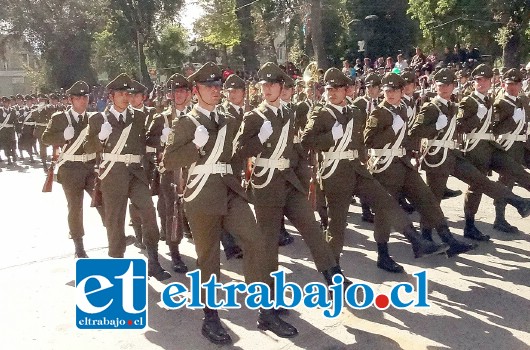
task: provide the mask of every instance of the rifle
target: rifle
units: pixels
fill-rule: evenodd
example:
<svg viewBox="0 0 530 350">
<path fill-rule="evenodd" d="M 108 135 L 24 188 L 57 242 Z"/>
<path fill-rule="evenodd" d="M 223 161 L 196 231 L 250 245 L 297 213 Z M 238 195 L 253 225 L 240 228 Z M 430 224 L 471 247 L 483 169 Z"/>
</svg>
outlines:
<svg viewBox="0 0 530 350">
<path fill-rule="evenodd" d="M 317 171 L 318 167 L 317 162 L 317 158 L 315 153 L 312 149 L 309 154 L 310 161 L 311 175 L 310 183 L 309 187 L 308 198 L 309 201 L 314 212 L 316 209 L 316 197 L 317 175 Z"/>
<path fill-rule="evenodd" d="M 185 187 L 183 175 L 184 169 L 180 168 L 179 170 L 174 171 L 174 181 L 173 186 L 175 195 L 173 215 L 171 235 L 171 242 L 177 242 L 183 237 L 184 229 L 184 210 L 183 206 L 184 188 Z"/>
<path fill-rule="evenodd" d="M 53 146 L 53 150 L 52 161 L 47 171 L 46 179 L 42 189 L 42 192 L 46 193 L 51 192 L 52 192 L 52 188 L 54 179 L 54 174 L 55 166 L 57 162 L 58 158 L 58 146 Z"/>
<path fill-rule="evenodd" d="M 161 164 L 161 153 L 157 151 L 156 156 L 156 163 L 154 168 L 154 172 L 150 185 L 151 192 L 151 196 L 158 196 L 160 193 L 160 173 L 158 170 L 158 165 Z"/>
<path fill-rule="evenodd" d="M 102 171 L 101 166 L 101 155 L 98 154 L 96 163 L 95 168 L 96 176 L 94 188 L 91 196 L 92 198 L 91 202 L 90 207 L 94 207 L 98 208 L 103 206 L 103 202 L 101 190 L 101 181 L 99 177 L 100 176 Z"/>
<path fill-rule="evenodd" d="M 251 110 L 249 94 L 249 82 L 247 81 L 245 81 L 245 89 L 244 106 L 244 111 L 245 113 Z"/>
</svg>

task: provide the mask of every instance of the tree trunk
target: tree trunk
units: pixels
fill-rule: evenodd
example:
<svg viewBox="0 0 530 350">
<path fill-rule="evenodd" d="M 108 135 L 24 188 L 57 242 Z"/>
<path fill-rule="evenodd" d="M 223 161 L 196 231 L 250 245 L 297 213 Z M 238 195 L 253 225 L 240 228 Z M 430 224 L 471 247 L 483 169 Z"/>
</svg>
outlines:
<svg viewBox="0 0 530 350">
<path fill-rule="evenodd" d="M 521 61 L 521 52 L 520 48 L 521 38 L 521 32 L 517 30 L 513 30 L 512 35 L 504 46 L 503 49 L 503 63 L 504 67 L 509 68 L 518 68 Z"/>
<path fill-rule="evenodd" d="M 240 9 L 236 11 L 236 13 L 241 30 L 240 44 L 244 60 L 244 69 L 249 72 L 257 70 L 259 67 L 259 63 L 257 58 L 255 37 L 251 14 L 251 6 L 244 6 L 251 3 L 253 0 L 236 0 L 236 7 Z"/>
<path fill-rule="evenodd" d="M 328 62 L 326 58 L 323 39 L 322 28 L 321 5 L 320 0 L 311 0 L 311 39 L 315 55 L 315 59 L 317 63 L 319 68 L 326 70 L 328 67 Z"/>
</svg>

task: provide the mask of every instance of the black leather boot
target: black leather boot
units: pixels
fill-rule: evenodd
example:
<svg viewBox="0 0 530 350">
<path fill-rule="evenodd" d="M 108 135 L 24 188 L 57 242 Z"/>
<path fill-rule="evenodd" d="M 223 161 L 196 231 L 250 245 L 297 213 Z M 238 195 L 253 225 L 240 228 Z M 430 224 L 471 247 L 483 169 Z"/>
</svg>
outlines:
<svg viewBox="0 0 530 350">
<path fill-rule="evenodd" d="M 404 236 L 409 240 L 412 245 L 413 250 L 415 258 L 425 257 L 430 255 L 442 253 L 448 250 L 449 248 L 447 244 L 438 244 L 431 240 L 426 239 L 416 231 L 416 229 L 410 226 L 405 229 Z"/>
<path fill-rule="evenodd" d="M 286 230 L 285 225 L 285 217 L 282 218 L 281 226 L 279 234 L 278 242 L 279 246 L 285 246 L 290 244 L 293 243 L 294 239 L 290 233 Z"/>
<path fill-rule="evenodd" d="M 475 224 L 474 216 L 466 216 L 466 222 L 464 230 L 464 237 L 467 238 L 474 240 L 481 241 L 486 241 L 490 240 L 490 236 L 482 233 L 483 232 L 479 231 Z"/>
<path fill-rule="evenodd" d="M 75 238 L 73 240 L 75 248 L 75 258 L 88 258 L 88 256 L 84 248 L 83 238 Z"/>
<path fill-rule="evenodd" d="M 229 344 L 233 341 L 230 336 L 225 329 L 221 323 L 220 319 L 216 310 L 205 308 L 204 311 L 205 316 L 203 322 L 201 331 L 203 336 L 204 336 L 212 343 L 221 345 L 224 344 Z"/>
<path fill-rule="evenodd" d="M 509 224 L 505 218 L 505 212 L 506 202 L 502 200 L 496 200 L 494 202 L 496 217 L 495 216 L 494 226 L 493 226 L 496 230 L 507 233 L 518 233 L 518 228 Z M 515 200 L 519 203 L 520 201 Z M 516 208 L 518 206 L 514 205 Z"/>
<path fill-rule="evenodd" d="M 132 225 L 135 235 L 136 241 L 134 242 L 134 246 L 140 249 L 145 250 L 146 248 L 145 244 L 143 242 L 143 234 L 141 225 Z"/>
<path fill-rule="evenodd" d="M 442 199 L 447 199 L 459 196 L 463 193 L 462 192 L 461 190 L 452 190 L 448 188 L 446 188 L 444 193 Z"/>
<path fill-rule="evenodd" d="M 429 241 L 433 241 L 432 234 L 432 229 L 422 228 L 421 230 L 421 234 L 423 238 Z"/>
<path fill-rule="evenodd" d="M 337 265 L 327 270 L 322 272 L 328 286 L 333 285 L 334 285 L 333 278 L 334 275 L 338 274 L 342 275 L 344 280 L 343 284 L 345 289 L 350 285 L 354 283 L 345 277 L 339 265 Z"/>
<path fill-rule="evenodd" d="M 266 309 L 260 309 L 257 324 L 258 329 L 265 330 L 263 331 L 269 330 L 275 334 L 279 337 L 284 338 L 290 338 L 295 337 L 298 333 L 297 329 L 289 323 L 281 319 L 278 315 L 277 311 L 273 309 L 268 310 Z"/>
<path fill-rule="evenodd" d="M 412 214 L 415 210 L 414 206 L 408 202 L 405 196 L 401 194 L 398 200 L 399 205 L 400 205 L 405 212 L 409 214 Z"/>
<path fill-rule="evenodd" d="M 447 243 L 449 246 L 449 250 L 447 250 L 448 257 L 450 257 L 463 253 L 473 250 L 476 246 L 476 245 L 463 242 L 456 239 L 454 237 L 447 226 L 443 225 L 437 229 L 439 235 L 443 242 Z"/>
<path fill-rule="evenodd" d="M 163 269 L 159 262 L 158 257 L 158 252 L 156 247 L 147 247 L 148 261 L 148 276 L 153 277 L 159 281 L 165 280 L 171 277 L 171 276 L 167 271 Z"/>
<path fill-rule="evenodd" d="M 369 205 L 363 202 L 361 202 L 361 206 L 362 212 L 361 220 L 364 222 L 374 223 L 374 214 L 373 214 Z"/>
<path fill-rule="evenodd" d="M 378 254 L 377 267 L 386 271 L 393 273 L 404 273 L 405 271 L 403 267 L 393 260 L 390 256 L 388 252 L 388 243 L 377 243 L 378 250 Z"/>
<path fill-rule="evenodd" d="M 506 202 L 516 208 L 520 216 L 524 218 L 530 216 L 530 200 L 519 197 L 514 195 L 514 197 L 512 198 L 507 198 Z"/>
<path fill-rule="evenodd" d="M 169 246 L 170 250 L 170 254 L 173 265 L 173 270 L 178 273 L 184 273 L 188 272 L 188 268 L 184 262 L 183 262 L 178 249 L 178 246 L 172 245 Z"/>
</svg>

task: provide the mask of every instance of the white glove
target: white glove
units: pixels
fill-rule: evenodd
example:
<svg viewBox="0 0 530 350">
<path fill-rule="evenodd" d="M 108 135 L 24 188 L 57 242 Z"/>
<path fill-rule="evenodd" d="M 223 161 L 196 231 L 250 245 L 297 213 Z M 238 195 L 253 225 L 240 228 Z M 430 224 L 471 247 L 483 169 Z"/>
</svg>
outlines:
<svg viewBox="0 0 530 350">
<path fill-rule="evenodd" d="M 403 127 L 405 123 L 403 119 L 398 115 L 395 115 L 393 119 L 393 122 L 392 127 L 395 133 L 397 134 L 402 127 Z"/>
<path fill-rule="evenodd" d="M 207 142 L 209 138 L 209 134 L 206 128 L 202 125 L 201 125 L 196 128 L 193 141 L 192 142 L 199 148 L 204 146 Z"/>
<path fill-rule="evenodd" d="M 98 138 L 102 141 L 108 138 L 112 132 L 112 127 L 110 123 L 108 122 L 106 122 L 102 124 L 101 129 L 98 135 Z"/>
<path fill-rule="evenodd" d="M 525 111 L 521 108 L 516 108 L 512 117 L 515 122 L 518 123 L 524 118 L 525 118 Z"/>
<path fill-rule="evenodd" d="M 75 132 L 74 128 L 70 125 L 66 127 L 63 132 L 64 139 L 67 141 L 73 138 L 75 134 Z"/>
<path fill-rule="evenodd" d="M 266 120 L 262 125 L 258 134 L 259 139 L 262 144 L 272 135 L 273 131 L 272 125 L 270 121 Z"/>
<path fill-rule="evenodd" d="M 436 130 L 440 130 L 446 127 L 448 123 L 448 119 L 446 115 L 444 114 L 440 114 L 438 117 L 437 121 L 435 127 L 436 125 Z"/>
<path fill-rule="evenodd" d="M 332 130 L 333 140 L 335 141 L 341 138 L 344 134 L 342 126 L 339 122 L 336 122 L 332 128 L 331 132 Z"/>
<path fill-rule="evenodd" d="M 163 143 L 167 143 L 169 134 L 170 134 L 172 128 L 166 127 L 162 130 L 162 134 L 160 138 L 162 144 Z"/>
<path fill-rule="evenodd" d="M 478 116 L 481 121 L 487 113 L 488 111 L 487 107 L 483 104 L 479 104 L 477 112 L 477 116 Z"/>
</svg>

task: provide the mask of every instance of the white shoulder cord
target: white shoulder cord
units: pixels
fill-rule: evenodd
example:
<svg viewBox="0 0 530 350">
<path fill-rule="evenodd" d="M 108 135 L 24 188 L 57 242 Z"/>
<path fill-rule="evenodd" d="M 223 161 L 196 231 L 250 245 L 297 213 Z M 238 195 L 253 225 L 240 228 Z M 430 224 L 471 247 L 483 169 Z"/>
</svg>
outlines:
<svg viewBox="0 0 530 350">
<path fill-rule="evenodd" d="M 491 122 L 492 111 L 491 107 L 489 110 L 488 108 L 487 116 L 484 122 L 478 131 L 477 130 L 476 132 L 477 128 L 473 129 L 471 133 L 472 134 L 484 134 L 487 130 Z M 465 147 L 464 148 L 464 152 L 467 152 L 473 150 L 477 145 L 479 143 L 480 139 L 475 139 L 466 137 Z M 468 96 L 473 99 L 477 104 L 478 105 L 484 105 L 471 95 Z"/>
<path fill-rule="evenodd" d="M 447 157 L 448 149 L 447 147 L 443 147 L 443 143 L 446 141 L 452 140 L 454 133 L 456 129 L 456 116 L 453 116 L 445 134 L 444 134 L 441 139 L 435 139 L 442 142 L 438 145 L 433 147 L 429 147 L 428 144 L 425 147 L 422 157 L 423 160 L 426 165 L 433 168 L 439 166 L 444 163 Z M 435 164 L 429 163 L 425 157 L 427 155 L 431 155 L 431 156 L 435 155 L 439 152 L 442 147 L 443 149 L 443 154 L 442 158 L 439 162 Z M 439 110 L 439 115 L 443 113 L 437 105 L 433 103 L 433 105 Z M 429 150 L 434 147 L 434 150 Z"/>
<path fill-rule="evenodd" d="M 328 152 L 343 152 L 348 145 L 351 139 L 353 128 L 353 118 L 346 124 L 346 129 L 343 135 L 340 140 L 339 144 L 334 146 L 330 148 Z M 326 179 L 330 177 L 335 171 L 339 163 L 340 159 L 331 159 L 325 160 L 325 151 L 324 154 L 324 159 L 320 173 L 322 179 Z M 326 110 L 333 116 L 336 121 L 337 119 L 335 113 L 331 109 L 326 107 Z M 324 174 L 325 169 L 329 168 L 331 165 L 331 169 Z"/>
<path fill-rule="evenodd" d="M 391 154 L 387 156 L 383 155 L 376 157 L 371 158 L 375 158 L 371 163 L 371 171 L 374 173 L 380 173 L 384 171 L 389 167 L 393 160 L 395 156 Z M 402 128 L 398 137 L 391 148 L 389 143 L 387 143 L 382 150 L 384 151 L 389 150 L 396 150 L 400 147 L 405 135 L 406 129 L 406 123 Z M 386 107 L 383 107 L 394 116 L 398 115 Z M 383 165 L 380 169 L 375 167 L 379 165 Z"/>
</svg>

